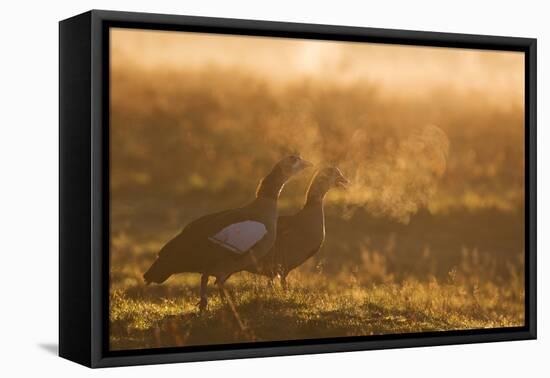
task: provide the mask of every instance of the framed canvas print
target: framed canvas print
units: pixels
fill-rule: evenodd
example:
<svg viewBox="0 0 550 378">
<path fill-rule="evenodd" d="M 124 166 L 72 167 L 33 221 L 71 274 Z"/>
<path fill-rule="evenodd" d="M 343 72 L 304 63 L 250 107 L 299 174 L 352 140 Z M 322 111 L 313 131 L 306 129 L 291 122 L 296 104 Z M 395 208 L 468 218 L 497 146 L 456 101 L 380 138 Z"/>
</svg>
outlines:
<svg viewBox="0 0 550 378">
<path fill-rule="evenodd" d="M 528 339 L 536 338 L 536 117 L 536 39 L 101 11 L 94 10 L 60 22 L 60 198 L 59 355 L 90 367 L 98 367 Z"/>
</svg>

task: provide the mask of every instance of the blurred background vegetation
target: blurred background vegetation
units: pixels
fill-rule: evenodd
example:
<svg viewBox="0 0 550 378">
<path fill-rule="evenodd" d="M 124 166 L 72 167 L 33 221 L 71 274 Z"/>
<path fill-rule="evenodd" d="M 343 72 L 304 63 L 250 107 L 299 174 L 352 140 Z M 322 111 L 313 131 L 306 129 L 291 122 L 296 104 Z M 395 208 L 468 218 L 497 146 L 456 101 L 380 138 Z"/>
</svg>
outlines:
<svg viewBox="0 0 550 378">
<path fill-rule="evenodd" d="M 391 303 L 392 291 L 415 287 L 422 300 L 410 311 L 414 314 L 439 300 L 456 300 L 438 315 L 445 318 L 460 313 L 460 321 L 446 323 L 388 322 L 368 329 L 347 324 L 295 327 L 288 335 L 267 332 L 261 339 L 319 337 L 344 335 L 523 325 L 524 177 L 523 59 L 515 53 L 284 40 L 118 30 L 111 35 L 111 293 L 112 347 L 116 349 L 242 341 L 248 338 L 242 331 L 225 335 L 222 326 L 216 334 L 187 340 L 192 324 L 158 325 L 165 315 L 173 316 L 197 300 L 195 278 L 171 278 L 163 289 L 144 288 L 141 276 L 163 245 L 188 222 L 207 213 L 240 206 L 252 199 L 258 182 L 282 156 L 295 151 L 317 164 L 336 164 L 353 183 L 348 192 L 332 191 L 326 199 L 326 241 L 322 250 L 289 278 L 298 299 L 308 289 L 314 296 L 348 292 L 350 298 L 362 298 L 369 293 L 387 294 L 384 316 L 391 316 L 404 296 Z M 286 185 L 279 202 L 280 213 L 293 213 L 303 203 L 306 185 L 314 171 L 306 172 Z M 260 302 L 250 295 L 259 279 L 243 273 L 232 279 L 242 293 L 242 312 L 252 314 L 275 297 Z M 362 309 L 351 302 L 335 312 L 345 320 L 350 313 L 358 314 L 357 323 L 368 323 Z M 279 292 L 277 306 L 287 306 L 294 300 Z M 326 311 L 326 300 L 300 304 Z M 198 320 L 203 330 L 213 327 L 218 313 L 210 320 Z M 181 334 L 169 327 L 187 330 Z"/>
</svg>

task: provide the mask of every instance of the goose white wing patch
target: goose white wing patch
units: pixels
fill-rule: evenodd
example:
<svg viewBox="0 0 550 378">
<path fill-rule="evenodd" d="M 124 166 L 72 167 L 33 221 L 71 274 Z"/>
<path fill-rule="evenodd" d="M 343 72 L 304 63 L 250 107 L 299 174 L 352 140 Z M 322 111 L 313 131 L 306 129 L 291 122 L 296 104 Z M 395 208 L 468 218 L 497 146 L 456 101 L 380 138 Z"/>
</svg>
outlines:
<svg viewBox="0 0 550 378">
<path fill-rule="evenodd" d="M 224 228 L 213 236 L 209 237 L 209 240 L 226 248 L 236 253 L 241 254 L 247 251 L 265 236 L 267 230 L 264 224 L 256 221 L 247 220 L 242 222 L 232 224 Z"/>
</svg>

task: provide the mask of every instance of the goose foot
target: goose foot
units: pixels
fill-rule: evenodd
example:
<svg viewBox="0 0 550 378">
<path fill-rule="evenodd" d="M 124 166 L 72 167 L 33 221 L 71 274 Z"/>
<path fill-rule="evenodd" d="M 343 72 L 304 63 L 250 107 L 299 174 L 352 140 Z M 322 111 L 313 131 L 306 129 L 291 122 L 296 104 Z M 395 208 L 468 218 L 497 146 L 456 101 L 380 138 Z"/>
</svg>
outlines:
<svg viewBox="0 0 550 378">
<path fill-rule="evenodd" d="M 286 291 L 288 290 L 288 284 L 286 280 L 286 276 L 281 276 L 280 279 L 281 285 L 283 290 Z"/>
</svg>

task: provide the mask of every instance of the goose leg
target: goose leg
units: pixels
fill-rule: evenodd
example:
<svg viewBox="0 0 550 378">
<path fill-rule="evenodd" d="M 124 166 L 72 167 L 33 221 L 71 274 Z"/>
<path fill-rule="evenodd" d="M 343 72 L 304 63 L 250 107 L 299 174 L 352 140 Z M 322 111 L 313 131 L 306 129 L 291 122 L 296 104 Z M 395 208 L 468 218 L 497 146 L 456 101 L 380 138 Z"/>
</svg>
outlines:
<svg viewBox="0 0 550 378">
<path fill-rule="evenodd" d="M 285 292 L 288 288 L 288 284 L 286 280 L 286 275 L 281 275 L 280 278 L 281 285 L 284 291 L 285 289 Z"/>
<path fill-rule="evenodd" d="M 198 305 L 199 307 L 199 311 L 202 312 L 206 309 L 208 303 L 207 296 L 207 287 L 209 278 L 208 274 L 204 273 L 201 277 L 200 299 L 200 301 Z"/>
<path fill-rule="evenodd" d="M 236 309 L 236 307 L 233 301 L 225 288 L 224 284 L 225 280 L 229 277 L 225 277 L 223 281 L 218 277 L 216 281 L 216 283 L 220 292 L 220 296 L 222 300 L 223 301 L 224 301 L 228 304 L 231 311 L 241 330 L 241 331 L 245 332 L 246 328 L 238 313 Z"/>
</svg>

